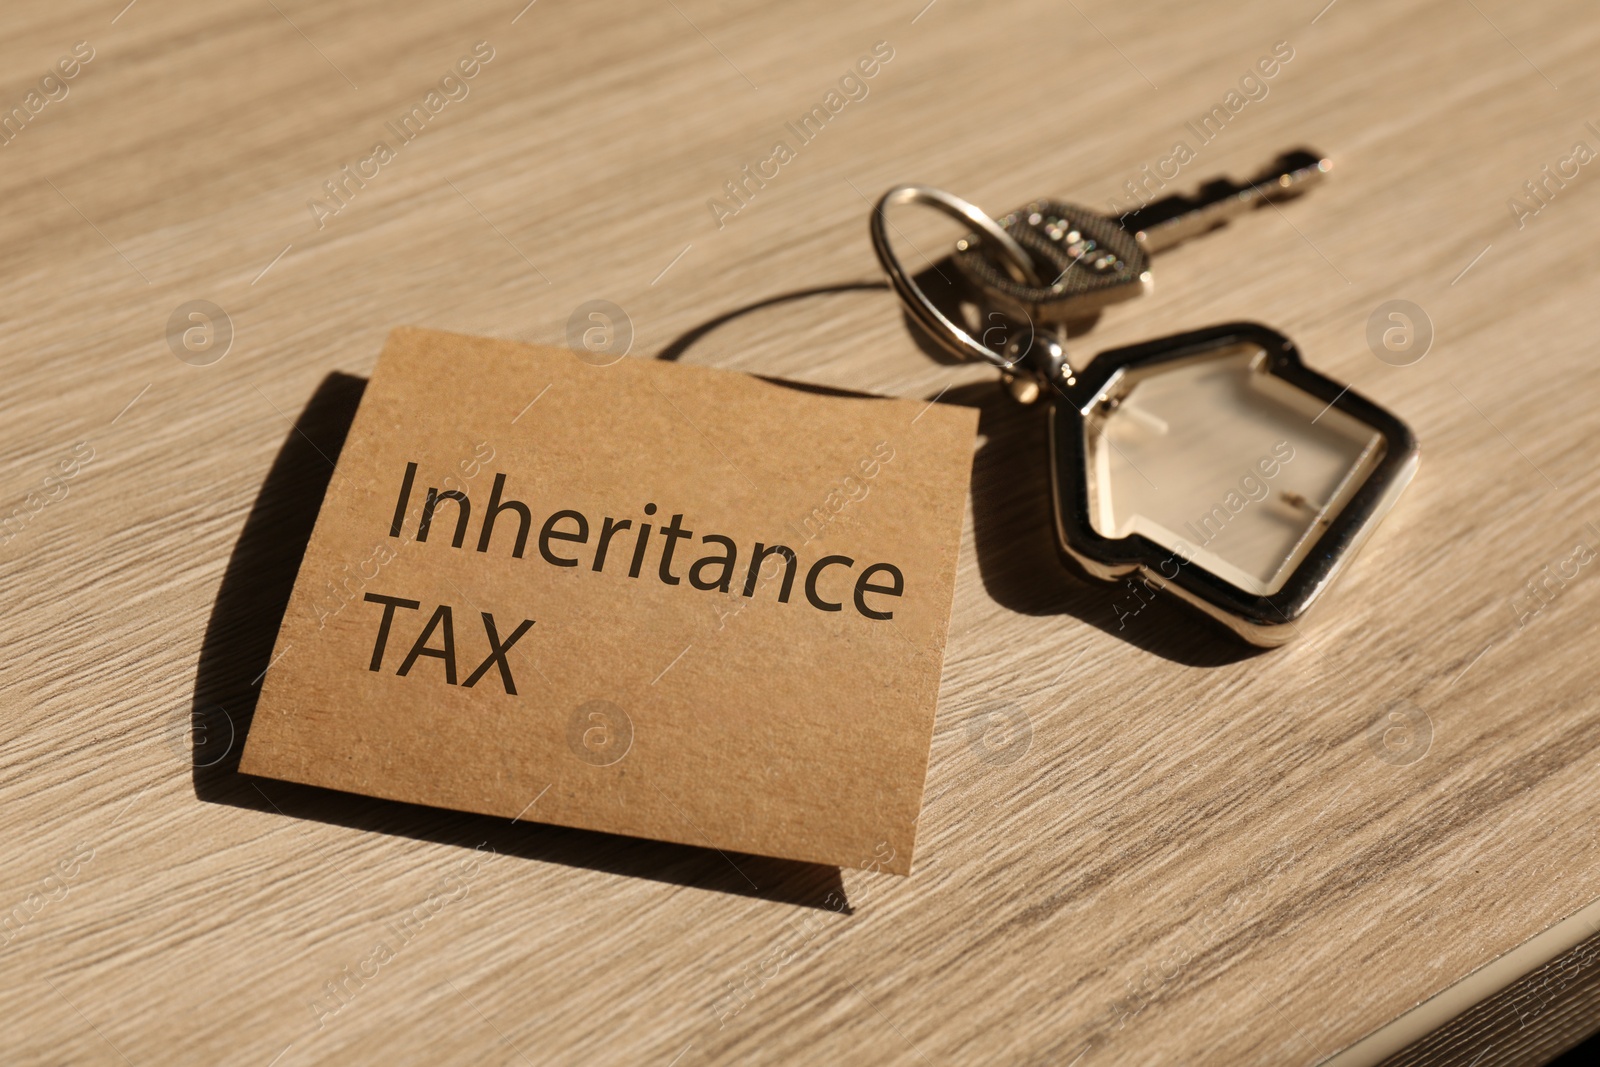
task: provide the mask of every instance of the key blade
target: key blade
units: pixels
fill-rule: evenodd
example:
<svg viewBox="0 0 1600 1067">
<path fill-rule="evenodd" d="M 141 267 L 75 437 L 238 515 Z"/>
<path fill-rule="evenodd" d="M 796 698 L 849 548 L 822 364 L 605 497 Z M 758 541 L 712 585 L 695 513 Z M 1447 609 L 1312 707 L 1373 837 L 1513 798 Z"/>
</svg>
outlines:
<svg viewBox="0 0 1600 1067">
<path fill-rule="evenodd" d="M 1147 253 L 1158 252 L 1225 224 L 1233 218 L 1271 202 L 1299 195 L 1321 181 L 1332 168 L 1331 160 L 1307 149 L 1296 149 L 1281 156 L 1265 171 L 1243 184 L 1222 178 L 1206 182 L 1194 196 L 1171 196 L 1156 201 L 1123 215 L 1119 221 Z"/>
</svg>

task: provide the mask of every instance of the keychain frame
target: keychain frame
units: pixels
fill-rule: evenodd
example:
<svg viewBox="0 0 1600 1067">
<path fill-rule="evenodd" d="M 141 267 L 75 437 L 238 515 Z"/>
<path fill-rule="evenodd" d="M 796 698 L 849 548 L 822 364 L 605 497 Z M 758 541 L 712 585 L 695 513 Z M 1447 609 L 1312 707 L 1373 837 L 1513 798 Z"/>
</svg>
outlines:
<svg viewBox="0 0 1600 1067">
<path fill-rule="evenodd" d="M 1138 572 L 1153 588 L 1166 589 L 1222 623 L 1250 643 L 1270 648 L 1294 637 L 1296 625 L 1358 551 L 1410 481 L 1421 459 L 1416 438 L 1403 422 L 1379 406 L 1305 365 L 1294 342 L 1271 328 L 1252 322 L 1232 322 L 1102 352 L 1077 374 L 1073 385 L 1055 381 L 1048 419 L 1052 493 L 1058 553 L 1071 569 L 1096 579 L 1115 580 Z M 1383 451 L 1366 478 L 1334 516 L 1276 592 L 1264 595 L 1248 592 L 1199 565 L 1171 564 L 1183 554 L 1136 533 L 1120 538 L 1106 538 L 1093 527 L 1088 496 L 1086 427 L 1089 417 L 1127 370 L 1157 366 L 1241 345 L 1256 345 L 1266 353 L 1266 372 L 1350 416 L 1381 435 Z"/>
</svg>

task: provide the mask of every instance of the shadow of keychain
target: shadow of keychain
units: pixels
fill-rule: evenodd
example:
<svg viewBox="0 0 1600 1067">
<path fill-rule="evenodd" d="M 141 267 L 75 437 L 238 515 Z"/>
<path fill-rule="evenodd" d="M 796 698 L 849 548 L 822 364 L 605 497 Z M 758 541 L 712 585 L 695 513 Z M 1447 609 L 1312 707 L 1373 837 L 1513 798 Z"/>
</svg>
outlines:
<svg viewBox="0 0 1600 1067">
<path fill-rule="evenodd" d="M 873 246 L 892 286 L 917 324 L 955 357 L 994 364 L 1017 401 L 1045 407 L 1057 551 L 1067 567 L 1094 579 L 1118 581 L 1135 575 L 1217 619 L 1253 645 L 1274 646 L 1287 642 L 1394 503 L 1417 469 L 1419 454 L 1413 433 L 1394 415 L 1306 366 L 1292 340 L 1260 323 L 1232 322 L 1110 350 L 1075 366 L 1065 351 L 1066 324 L 1151 288 L 1148 253 L 1219 226 L 1233 216 L 1321 179 L 1329 164 L 1311 152 L 1285 154 L 1269 172 L 1242 186 L 1212 181 L 1195 198 L 1170 198 L 1117 220 L 1059 201 L 1035 201 L 998 221 L 954 194 L 923 186 L 898 186 L 881 197 L 870 220 Z M 1007 343 L 993 348 L 949 309 L 940 307 L 901 263 L 888 241 L 888 208 L 906 204 L 927 205 L 975 228 L 954 251 L 965 299 L 1004 321 Z"/>
</svg>

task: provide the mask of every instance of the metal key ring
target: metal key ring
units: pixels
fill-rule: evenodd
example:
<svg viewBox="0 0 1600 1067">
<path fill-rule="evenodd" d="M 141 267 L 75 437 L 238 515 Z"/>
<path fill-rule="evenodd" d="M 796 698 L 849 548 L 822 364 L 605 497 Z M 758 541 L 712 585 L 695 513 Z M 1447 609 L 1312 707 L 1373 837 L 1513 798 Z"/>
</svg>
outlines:
<svg viewBox="0 0 1600 1067">
<path fill-rule="evenodd" d="M 891 189 L 880 199 L 873 212 L 870 225 L 874 250 L 894 289 L 918 323 L 955 354 L 962 357 L 976 356 L 1002 369 L 1011 370 L 1021 358 L 1010 360 L 989 348 L 937 308 L 907 272 L 889 244 L 887 229 L 887 208 L 901 204 L 916 203 L 932 207 L 957 220 L 973 225 L 1018 268 L 1030 284 L 1041 285 L 1031 256 L 991 217 L 975 205 L 953 194 L 937 188 L 904 184 Z"/>
</svg>

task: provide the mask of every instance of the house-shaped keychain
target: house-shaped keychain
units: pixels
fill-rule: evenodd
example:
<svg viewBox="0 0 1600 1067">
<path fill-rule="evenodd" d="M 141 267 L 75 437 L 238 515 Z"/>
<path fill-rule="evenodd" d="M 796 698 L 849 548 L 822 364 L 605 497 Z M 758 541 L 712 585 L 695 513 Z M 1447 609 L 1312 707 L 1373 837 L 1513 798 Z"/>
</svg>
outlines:
<svg viewBox="0 0 1600 1067">
<path fill-rule="evenodd" d="M 1413 477 L 1419 458 L 1415 437 L 1397 417 L 1305 365 L 1290 339 L 1258 323 L 1230 323 L 1102 353 L 1079 370 L 1070 365 L 1061 341 L 1072 315 L 1146 292 L 1151 285 L 1146 253 L 1213 226 L 1239 212 L 1320 179 L 1329 166 L 1319 155 L 1302 150 L 1282 156 L 1271 172 L 1243 185 L 1213 181 L 1196 197 L 1156 206 L 1136 219 L 1114 220 L 1060 201 L 1036 201 L 997 222 L 963 199 L 927 186 L 901 186 L 883 195 L 872 218 L 873 244 L 893 286 L 914 319 L 951 352 L 998 365 L 1015 395 L 1027 404 L 1047 397 L 1056 534 L 1063 562 L 1094 578 L 1116 581 L 1138 574 L 1152 587 L 1169 590 L 1257 646 L 1286 642 Z M 981 296 L 1006 310 L 1001 351 L 989 346 L 994 328 L 979 336 L 932 300 L 905 270 L 888 242 L 886 209 L 905 202 L 929 205 L 975 227 L 977 232 L 957 244 L 957 262 Z M 1057 324 L 1054 336 L 1033 326 Z"/>
<path fill-rule="evenodd" d="M 1137 571 L 1152 585 L 1168 590 L 1228 625 L 1252 644 L 1277 645 L 1295 635 L 1298 622 L 1358 549 L 1413 476 L 1419 460 L 1415 437 L 1395 416 L 1306 367 L 1291 340 L 1263 325 L 1232 323 L 1102 353 L 1069 383 L 1058 381 L 1050 411 L 1050 452 L 1058 544 L 1063 557 L 1093 577 L 1114 580 Z"/>
</svg>

